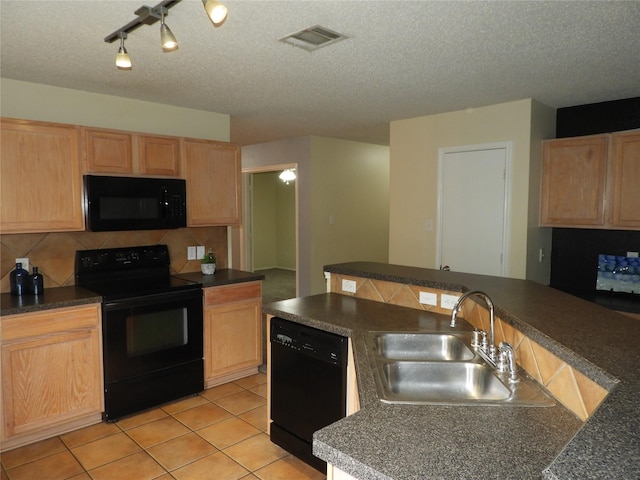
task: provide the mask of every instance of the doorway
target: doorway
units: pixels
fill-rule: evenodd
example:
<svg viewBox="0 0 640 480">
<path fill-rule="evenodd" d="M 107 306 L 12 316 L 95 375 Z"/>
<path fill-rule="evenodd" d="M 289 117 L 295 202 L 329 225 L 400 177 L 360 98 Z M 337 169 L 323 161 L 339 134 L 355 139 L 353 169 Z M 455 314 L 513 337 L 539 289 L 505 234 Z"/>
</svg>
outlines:
<svg viewBox="0 0 640 480">
<path fill-rule="evenodd" d="M 280 173 L 287 169 L 295 169 L 295 164 L 271 166 L 256 170 L 243 170 L 243 176 L 245 197 L 244 246 L 245 269 L 266 275 L 263 284 L 263 302 L 267 303 L 295 297 L 298 291 L 297 226 L 297 192 L 295 179 L 285 182 L 279 178 Z"/>
<path fill-rule="evenodd" d="M 441 268 L 459 272 L 499 276 L 506 276 L 508 271 L 509 229 L 511 185 L 511 141 L 502 143 L 444 148 L 439 149 L 437 265 Z"/>
</svg>

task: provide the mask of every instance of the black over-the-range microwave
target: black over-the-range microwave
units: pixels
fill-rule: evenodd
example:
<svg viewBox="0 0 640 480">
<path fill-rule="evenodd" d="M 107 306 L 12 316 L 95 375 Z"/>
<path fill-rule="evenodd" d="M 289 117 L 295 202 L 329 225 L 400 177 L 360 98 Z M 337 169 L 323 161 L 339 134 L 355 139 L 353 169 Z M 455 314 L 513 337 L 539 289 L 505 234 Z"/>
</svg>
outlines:
<svg viewBox="0 0 640 480">
<path fill-rule="evenodd" d="M 181 179 L 149 178 L 104 176 L 84 175 L 84 204 L 87 230 L 95 231 L 148 230 L 155 229 L 169 229 L 186 227 L 186 181 Z"/>
</svg>

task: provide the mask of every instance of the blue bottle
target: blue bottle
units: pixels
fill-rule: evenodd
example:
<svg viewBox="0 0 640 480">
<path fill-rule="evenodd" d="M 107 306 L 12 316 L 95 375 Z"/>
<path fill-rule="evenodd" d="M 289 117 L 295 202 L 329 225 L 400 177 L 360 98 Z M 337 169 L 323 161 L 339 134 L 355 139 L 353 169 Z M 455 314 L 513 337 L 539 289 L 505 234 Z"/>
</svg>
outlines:
<svg viewBox="0 0 640 480">
<path fill-rule="evenodd" d="M 38 267 L 33 267 L 33 274 L 29 276 L 29 292 L 35 295 L 39 295 L 43 293 L 44 288 L 43 283 L 43 276 L 38 271 Z"/>
<path fill-rule="evenodd" d="M 27 271 L 22 268 L 22 263 L 18 262 L 15 269 L 10 273 L 10 286 L 11 294 L 21 296 L 28 293 L 28 287 L 29 275 Z"/>
</svg>

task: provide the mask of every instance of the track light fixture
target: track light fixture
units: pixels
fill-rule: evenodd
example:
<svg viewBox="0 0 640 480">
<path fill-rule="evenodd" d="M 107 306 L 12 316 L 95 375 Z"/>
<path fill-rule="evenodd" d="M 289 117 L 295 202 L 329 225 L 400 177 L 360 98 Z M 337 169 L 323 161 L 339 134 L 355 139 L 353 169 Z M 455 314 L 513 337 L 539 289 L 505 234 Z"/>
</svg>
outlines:
<svg viewBox="0 0 640 480">
<path fill-rule="evenodd" d="M 166 8 L 162 8 L 160 12 L 161 14 L 161 25 L 160 29 L 161 39 L 161 44 L 163 51 L 167 52 L 176 50 L 178 48 L 178 44 L 176 39 L 169 27 L 165 24 L 164 17 L 166 13 Z"/>
<path fill-rule="evenodd" d="M 205 10 L 212 23 L 217 27 L 223 24 L 227 17 L 227 9 L 224 5 L 219 2 L 215 0 L 202 0 Z"/>
<path fill-rule="evenodd" d="M 161 22 L 160 31 L 162 48 L 164 52 L 168 52 L 176 50 L 178 46 L 176 38 L 164 21 L 164 17 L 169 13 L 167 11 L 182 0 L 163 0 L 154 7 L 142 6 L 135 11 L 137 18 L 128 23 L 104 38 L 105 43 L 113 43 L 119 39 L 121 43 L 117 56 L 116 65 L 121 69 L 131 69 L 131 60 L 124 46 L 124 39 L 126 39 L 128 34 L 143 25 L 151 25 L 159 21 Z M 215 0 L 202 0 L 206 12 L 210 20 L 216 27 L 222 25 L 227 17 L 227 8 L 219 2 Z"/>
<path fill-rule="evenodd" d="M 124 45 L 124 41 L 127 37 L 127 34 L 124 32 L 119 32 L 119 37 L 121 41 L 116 58 L 116 64 L 117 68 L 125 70 L 132 70 L 132 65 L 131 60 L 127 51 Z"/>
</svg>

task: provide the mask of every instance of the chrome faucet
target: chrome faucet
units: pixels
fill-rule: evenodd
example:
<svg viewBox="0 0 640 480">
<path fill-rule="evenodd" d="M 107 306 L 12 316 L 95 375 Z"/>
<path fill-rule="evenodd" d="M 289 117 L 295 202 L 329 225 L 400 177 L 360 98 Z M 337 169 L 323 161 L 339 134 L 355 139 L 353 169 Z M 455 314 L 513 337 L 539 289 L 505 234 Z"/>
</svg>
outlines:
<svg viewBox="0 0 640 480">
<path fill-rule="evenodd" d="M 451 312 L 451 318 L 450 327 L 456 327 L 456 317 L 464 301 L 471 296 L 479 296 L 483 298 L 489 309 L 490 315 L 490 322 L 489 337 L 486 344 L 483 343 L 482 349 L 492 364 L 495 365 L 496 359 L 495 332 L 495 320 L 494 305 L 490 298 L 485 292 L 474 290 L 465 293 L 461 296 L 459 298 Z"/>
</svg>

